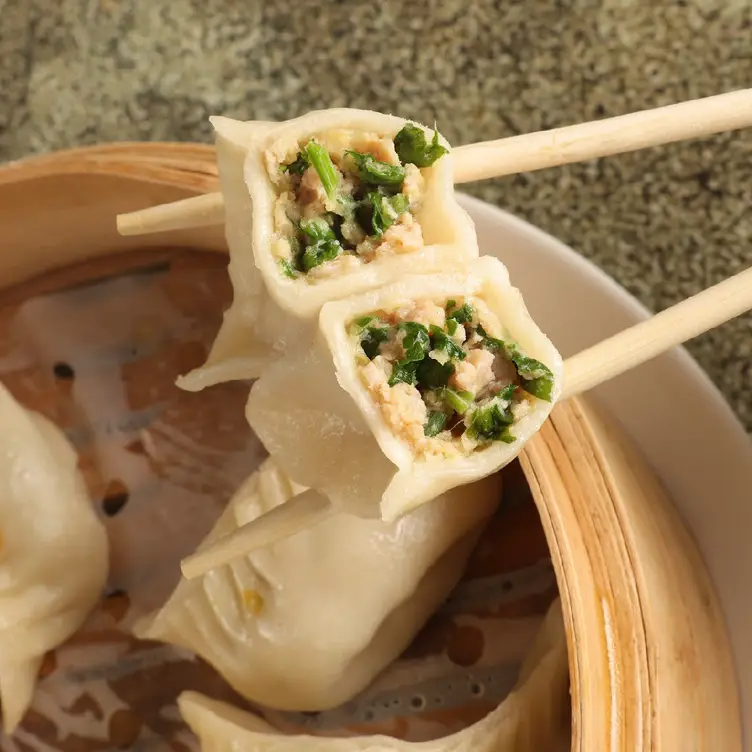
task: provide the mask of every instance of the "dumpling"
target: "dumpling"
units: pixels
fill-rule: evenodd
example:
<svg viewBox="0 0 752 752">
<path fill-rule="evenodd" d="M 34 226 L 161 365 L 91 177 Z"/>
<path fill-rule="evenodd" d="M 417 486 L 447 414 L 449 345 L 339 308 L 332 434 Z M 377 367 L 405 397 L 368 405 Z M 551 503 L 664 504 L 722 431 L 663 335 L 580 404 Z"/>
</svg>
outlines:
<svg viewBox="0 0 752 752">
<path fill-rule="evenodd" d="M 516 686 L 499 707 L 479 722 L 459 732 L 435 741 L 412 743 L 385 736 L 334 738 L 307 736 L 286 736 L 278 732 L 261 718 L 195 692 L 184 692 L 178 699 L 180 713 L 199 739 L 202 752 L 222 752 L 231 748 L 234 752 L 540 752 L 554 749 L 566 732 L 568 704 L 568 677 L 566 644 L 560 607 L 558 600 L 548 613 L 529 656 L 522 668 Z"/>
<path fill-rule="evenodd" d="M 483 257 L 461 269 L 442 274 L 410 276 L 390 285 L 323 306 L 317 333 L 305 347 L 289 351 L 252 386 L 246 411 L 249 422 L 270 453 L 291 478 L 327 496 L 337 508 L 390 521 L 446 491 L 495 472 L 511 461 L 545 421 L 561 391 L 562 361 L 557 351 L 529 316 L 519 291 L 511 286 L 506 268 L 496 259 Z"/>
<path fill-rule="evenodd" d="M 460 578 L 464 564 L 482 528 L 500 500 L 501 482 L 499 474 L 447 494 L 393 524 L 346 515 L 333 515 L 315 526 L 192 580 L 182 580 L 162 610 L 135 625 L 136 636 L 171 643 L 192 650 L 217 669 L 242 696 L 266 706 L 284 710 L 320 710 L 332 708 L 352 698 L 403 651 Z M 203 546 L 286 501 L 303 488 L 292 483 L 269 458 L 237 492 Z"/>
<path fill-rule="evenodd" d="M 41 416 L 22 408 L 4 387 L 0 386 L 0 418 L 3 428 L 0 444 L 0 654 L 0 692 L 5 733 L 11 733 L 23 716 L 31 701 L 39 668 L 45 653 L 61 644 L 79 628 L 99 597 L 108 573 L 108 544 L 104 528 L 96 516 L 77 466 L 77 456 L 59 429 Z"/>
<path fill-rule="evenodd" d="M 437 133 L 394 116 L 354 109 L 329 109 L 310 113 L 280 125 L 255 144 L 246 159 L 245 175 L 254 208 L 253 253 L 271 296 L 285 309 L 302 318 L 315 317 L 325 302 L 371 289 L 416 269 L 435 272 L 449 264 L 463 264 L 479 255 L 473 223 L 455 199 L 449 146 Z"/>
<path fill-rule="evenodd" d="M 211 118 L 217 134 L 217 152 L 225 210 L 226 235 L 230 251 L 234 299 L 206 366 L 180 380 L 180 387 L 195 390 L 219 380 L 254 377 L 283 350 L 292 332 L 314 323 L 323 303 L 376 287 L 417 269 L 430 272 L 465 263 L 479 256 L 474 224 L 454 196 L 451 157 L 446 141 L 435 132 L 393 116 L 355 109 L 335 109 L 313 112 L 281 124 L 243 123 L 220 117 Z"/>
</svg>

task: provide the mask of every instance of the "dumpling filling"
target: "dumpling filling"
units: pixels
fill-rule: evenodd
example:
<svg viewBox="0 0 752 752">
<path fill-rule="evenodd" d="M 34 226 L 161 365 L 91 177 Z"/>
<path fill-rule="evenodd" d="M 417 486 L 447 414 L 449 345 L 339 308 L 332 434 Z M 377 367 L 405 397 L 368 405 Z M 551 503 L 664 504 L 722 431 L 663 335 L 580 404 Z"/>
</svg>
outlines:
<svg viewBox="0 0 752 752">
<path fill-rule="evenodd" d="M 421 169 L 429 167 L 448 151 L 438 142 L 438 131 L 429 143 L 422 128 L 408 124 L 392 138 L 376 134 L 345 130 L 329 130 L 310 140 L 267 152 L 265 156 L 268 171 L 278 193 L 274 206 L 274 237 L 272 249 L 283 275 L 312 281 L 345 272 L 383 255 L 410 253 L 421 249 L 424 245 L 421 227 L 414 215 L 424 196 L 424 176 Z"/>
<path fill-rule="evenodd" d="M 544 364 L 525 355 L 514 342 L 505 337 L 499 318 L 478 298 L 445 301 L 443 307 L 432 301 L 421 301 L 390 312 L 378 311 L 349 323 L 349 331 L 352 338 L 360 377 L 380 409 L 386 422 L 396 434 L 410 445 L 416 456 L 466 456 L 495 442 L 512 443 L 515 439 L 513 427 L 530 409 L 534 400 L 550 401 L 554 384 L 552 371 Z"/>
</svg>

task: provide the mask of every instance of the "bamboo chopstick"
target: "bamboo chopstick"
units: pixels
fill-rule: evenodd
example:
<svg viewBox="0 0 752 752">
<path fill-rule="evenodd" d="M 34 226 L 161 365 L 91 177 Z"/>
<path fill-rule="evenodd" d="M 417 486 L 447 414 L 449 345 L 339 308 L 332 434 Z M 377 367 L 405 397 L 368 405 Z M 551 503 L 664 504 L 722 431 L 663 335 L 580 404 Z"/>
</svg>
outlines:
<svg viewBox="0 0 752 752">
<path fill-rule="evenodd" d="M 630 114 L 497 140 L 463 146 L 453 149 L 454 183 L 461 183 L 538 170 L 710 135 L 752 126 L 752 89 L 745 89 Z M 116 218 L 120 235 L 137 235 L 224 223 L 223 195 L 216 193 L 120 215 Z"/>
</svg>

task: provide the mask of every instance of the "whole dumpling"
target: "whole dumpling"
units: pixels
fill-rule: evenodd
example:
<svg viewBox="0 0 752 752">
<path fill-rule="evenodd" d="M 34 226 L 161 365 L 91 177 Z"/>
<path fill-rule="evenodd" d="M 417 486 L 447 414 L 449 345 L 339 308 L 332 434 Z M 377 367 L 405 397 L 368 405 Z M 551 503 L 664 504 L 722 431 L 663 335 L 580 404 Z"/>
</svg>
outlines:
<svg viewBox="0 0 752 752">
<path fill-rule="evenodd" d="M 541 628 L 535 643 L 521 670 L 517 685 L 499 707 L 480 721 L 452 735 L 433 741 L 412 743 L 385 736 L 368 736 L 349 738 L 332 738 L 309 736 L 285 736 L 257 716 L 194 692 L 183 692 L 178 701 L 181 714 L 199 739 L 202 752 L 223 752 L 230 749 L 236 752 L 544 752 L 558 748 L 566 734 L 568 699 L 567 687 L 568 679 L 566 643 L 560 606 L 558 600 L 550 610 Z"/>
<path fill-rule="evenodd" d="M 99 597 L 108 573 L 108 546 L 105 529 L 96 516 L 77 466 L 77 456 L 60 430 L 40 415 L 26 410 L 0 384 L 0 422 L 3 426 L 0 449 L 0 694 L 2 701 L 4 731 L 11 733 L 23 716 L 31 701 L 40 664 L 45 653 L 61 644 L 78 629 Z"/>
<path fill-rule="evenodd" d="M 253 701 L 281 710 L 320 710 L 335 707 L 353 697 L 402 652 L 457 582 L 476 539 L 501 498 L 499 474 L 445 495 L 394 523 L 342 514 L 331 516 L 313 527 L 192 580 L 183 580 L 160 611 L 137 624 L 134 630 L 138 637 L 172 643 L 194 651 L 217 669 L 240 694 Z M 302 491 L 269 458 L 237 493 L 203 545 L 221 537 Z"/>
</svg>

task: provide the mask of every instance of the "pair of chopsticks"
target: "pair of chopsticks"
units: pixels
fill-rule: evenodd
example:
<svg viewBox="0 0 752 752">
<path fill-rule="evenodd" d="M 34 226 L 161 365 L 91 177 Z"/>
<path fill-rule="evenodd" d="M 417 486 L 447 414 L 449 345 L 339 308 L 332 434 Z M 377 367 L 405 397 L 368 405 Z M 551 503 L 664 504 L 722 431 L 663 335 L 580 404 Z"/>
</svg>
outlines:
<svg viewBox="0 0 752 752">
<path fill-rule="evenodd" d="M 593 159 L 752 126 L 752 88 L 598 121 L 460 147 L 452 150 L 455 184 L 525 172 Z M 571 398 L 621 374 L 745 312 L 752 309 L 752 267 L 566 360 L 563 399 Z M 322 521 L 333 511 L 328 501 L 314 491 L 303 493 L 182 561 L 183 576 L 190 579 Z M 136 235 L 223 223 L 224 209 L 222 194 L 209 194 L 120 216 L 116 219 L 121 235 Z"/>
<path fill-rule="evenodd" d="M 454 184 L 469 182 L 559 166 L 739 129 L 752 126 L 752 88 L 587 123 L 458 147 L 452 150 Z M 221 193 L 209 194 L 117 216 L 117 227 L 121 235 L 138 235 L 224 223 L 224 205 Z"/>
</svg>

